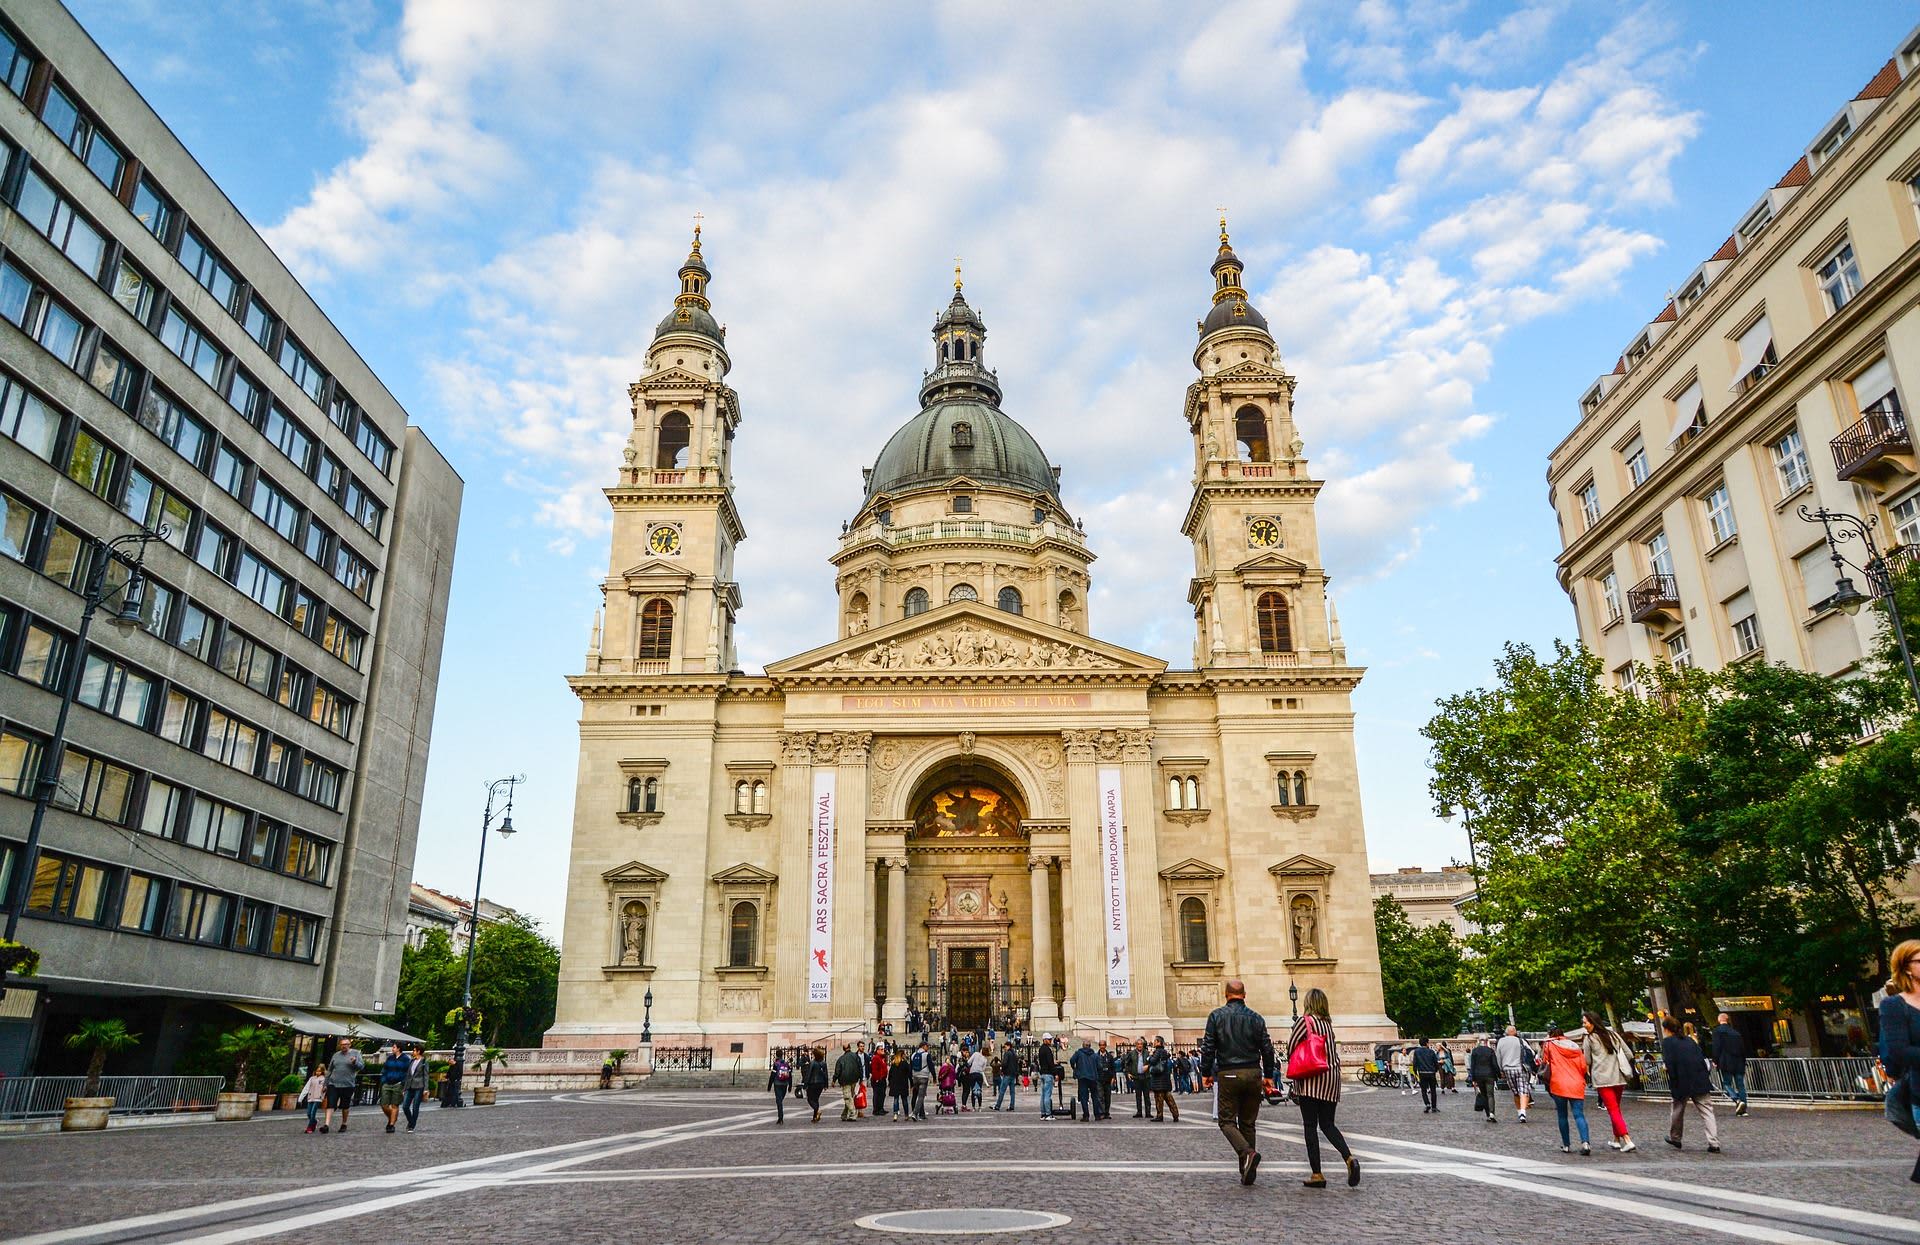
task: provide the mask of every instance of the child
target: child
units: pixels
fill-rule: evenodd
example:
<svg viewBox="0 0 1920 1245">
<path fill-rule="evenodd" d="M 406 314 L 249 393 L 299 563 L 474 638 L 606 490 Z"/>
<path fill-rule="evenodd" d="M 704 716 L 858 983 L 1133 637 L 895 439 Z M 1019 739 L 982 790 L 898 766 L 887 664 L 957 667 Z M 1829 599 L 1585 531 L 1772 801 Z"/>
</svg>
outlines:
<svg viewBox="0 0 1920 1245">
<path fill-rule="evenodd" d="M 297 1102 L 305 1105 L 307 1116 L 307 1126 L 304 1132 L 311 1134 L 315 1132 L 319 1110 L 324 1103 L 326 1087 L 325 1073 L 321 1067 L 315 1066 L 310 1071 L 310 1075 L 299 1095 Z"/>
</svg>

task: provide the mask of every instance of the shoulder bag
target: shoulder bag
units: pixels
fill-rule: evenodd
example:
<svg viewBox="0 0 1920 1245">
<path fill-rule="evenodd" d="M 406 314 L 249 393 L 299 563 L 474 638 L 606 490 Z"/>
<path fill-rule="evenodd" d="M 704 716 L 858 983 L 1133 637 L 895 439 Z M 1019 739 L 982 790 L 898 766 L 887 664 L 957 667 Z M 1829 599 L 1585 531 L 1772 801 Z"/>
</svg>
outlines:
<svg viewBox="0 0 1920 1245">
<path fill-rule="evenodd" d="M 1325 1072 L 1330 1068 L 1326 1037 L 1311 1023 L 1305 1027 L 1301 1040 L 1295 1044 L 1289 1053 L 1286 1070 L 1287 1077 L 1291 1080 L 1298 1080 Z"/>
</svg>

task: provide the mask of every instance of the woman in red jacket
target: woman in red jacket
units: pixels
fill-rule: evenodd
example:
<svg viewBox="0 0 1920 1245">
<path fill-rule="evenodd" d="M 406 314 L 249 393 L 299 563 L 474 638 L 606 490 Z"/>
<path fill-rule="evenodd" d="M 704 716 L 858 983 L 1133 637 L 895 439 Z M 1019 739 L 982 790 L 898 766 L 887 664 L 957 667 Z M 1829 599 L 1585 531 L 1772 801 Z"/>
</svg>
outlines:
<svg viewBox="0 0 1920 1245">
<path fill-rule="evenodd" d="M 1577 1125 L 1581 1155 L 1591 1155 L 1589 1129 L 1584 1110 L 1584 1101 L 1588 1068 L 1586 1057 L 1580 1046 L 1568 1038 L 1561 1026 L 1555 1025 L 1549 1029 L 1549 1038 L 1542 1050 L 1548 1091 L 1554 1102 L 1562 1142 L 1561 1153 L 1571 1153 L 1571 1139 L 1568 1122 L 1570 1112 Z"/>
</svg>

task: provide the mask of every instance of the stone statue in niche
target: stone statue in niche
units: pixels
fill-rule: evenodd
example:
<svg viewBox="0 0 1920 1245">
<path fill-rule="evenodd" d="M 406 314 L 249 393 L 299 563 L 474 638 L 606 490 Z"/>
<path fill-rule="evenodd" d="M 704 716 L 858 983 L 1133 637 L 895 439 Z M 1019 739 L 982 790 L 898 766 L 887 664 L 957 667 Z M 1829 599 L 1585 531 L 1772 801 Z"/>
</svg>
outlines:
<svg viewBox="0 0 1920 1245">
<path fill-rule="evenodd" d="M 645 905 L 635 900 L 625 905 L 622 917 L 622 948 L 620 962 L 623 966 L 638 966 L 643 963 L 647 918 Z"/>
<path fill-rule="evenodd" d="M 1317 914 L 1315 902 L 1307 896 L 1295 897 L 1292 906 L 1292 924 L 1296 957 L 1302 959 L 1319 959 L 1317 940 Z"/>
</svg>

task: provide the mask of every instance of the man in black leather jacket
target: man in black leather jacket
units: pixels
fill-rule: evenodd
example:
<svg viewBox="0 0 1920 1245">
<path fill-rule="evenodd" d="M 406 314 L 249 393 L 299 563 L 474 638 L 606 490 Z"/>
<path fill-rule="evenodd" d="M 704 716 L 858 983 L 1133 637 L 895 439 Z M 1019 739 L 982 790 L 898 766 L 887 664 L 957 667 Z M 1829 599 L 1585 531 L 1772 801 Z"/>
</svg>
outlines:
<svg viewBox="0 0 1920 1245">
<path fill-rule="evenodd" d="M 1483 1037 L 1475 1044 L 1468 1058 L 1468 1077 L 1476 1092 L 1475 1109 L 1484 1111 L 1486 1119 L 1490 1122 L 1496 1122 L 1495 1107 L 1497 1080 L 1499 1073 L 1497 1057 L 1488 1039 Z"/>
<path fill-rule="evenodd" d="M 1200 1045 L 1202 1076 L 1218 1079 L 1218 1125 L 1237 1153 L 1242 1183 L 1252 1185 L 1261 1157 L 1256 1147 L 1256 1124 L 1267 1081 L 1275 1074 L 1275 1053 L 1264 1018 L 1245 1004 L 1245 984 L 1238 979 L 1225 982 L 1226 1003 L 1210 1013 Z"/>
</svg>

